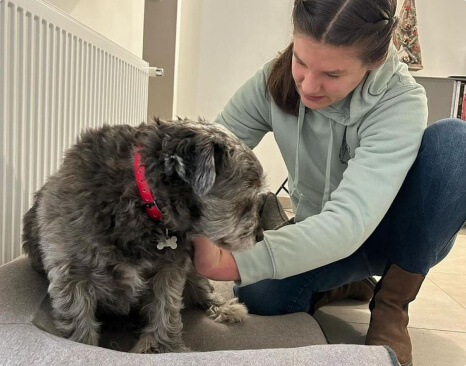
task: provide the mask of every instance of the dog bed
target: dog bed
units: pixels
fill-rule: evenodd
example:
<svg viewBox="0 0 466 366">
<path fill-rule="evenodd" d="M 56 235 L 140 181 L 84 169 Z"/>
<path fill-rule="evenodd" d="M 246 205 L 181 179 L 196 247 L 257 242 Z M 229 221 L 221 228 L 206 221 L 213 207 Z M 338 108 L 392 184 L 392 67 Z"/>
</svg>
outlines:
<svg viewBox="0 0 466 366">
<path fill-rule="evenodd" d="M 271 317 L 265 317 L 250 315 L 244 322 L 237 324 L 220 324 L 209 319 L 202 310 L 192 309 L 183 311 L 183 339 L 192 352 L 151 355 L 145 355 L 122 352 L 129 350 L 136 338 L 132 331 L 109 329 L 103 332 L 100 347 L 94 347 L 70 341 L 59 336 L 53 324 L 50 312 L 51 308 L 47 292 L 47 280 L 32 269 L 27 258 L 21 257 L 0 267 L 0 365 L 72 365 L 125 365 L 129 364 L 146 365 L 219 365 L 223 364 L 240 365 L 294 365 L 308 364 L 331 365 L 397 365 L 396 358 L 388 348 L 376 346 L 346 345 L 327 345 L 325 338 L 317 322 L 308 314 L 300 313 Z M 216 289 L 230 297 L 232 283 L 215 283 Z"/>
</svg>

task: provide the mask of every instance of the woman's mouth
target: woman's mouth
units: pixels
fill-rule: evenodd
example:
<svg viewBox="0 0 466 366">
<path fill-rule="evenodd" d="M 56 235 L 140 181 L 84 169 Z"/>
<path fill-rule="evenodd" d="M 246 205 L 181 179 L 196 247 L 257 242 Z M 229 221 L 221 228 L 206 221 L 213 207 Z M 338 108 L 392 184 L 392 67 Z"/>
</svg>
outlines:
<svg viewBox="0 0 466 366">
<path fill-rule="evenodd" d="M 305 95 L 303 94 L 304 99 L 309 100 L 307 101 L 317 102 L 324 98 L 324 96 L 319 96 Z"/>
</svg>

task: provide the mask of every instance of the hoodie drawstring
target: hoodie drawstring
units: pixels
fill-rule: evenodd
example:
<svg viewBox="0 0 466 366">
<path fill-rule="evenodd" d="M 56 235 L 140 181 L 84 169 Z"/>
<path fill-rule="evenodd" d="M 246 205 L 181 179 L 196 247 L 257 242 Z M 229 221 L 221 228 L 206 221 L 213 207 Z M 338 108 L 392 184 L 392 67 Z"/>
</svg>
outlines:
<svg viewBox="0 0 466 366">
<path fill-rule="evenodd" d="M 322 202 L 322 208 L 323 208 L 326 202 L 330 200 L 330 187 L 331 167 L 333 148 L 333 123 L 331 119 L 330 121 L 330 139 L 328 147 L 327 157 L 326 168 L 326 172 L 325 185 L 323 197 Z"/>
<path fill-rule="evenodd" d="M 326 202 L 330 201 L 331 179 L 331 167 L 333 155 L 334 136 L 334 132 L 333 128 L 334 124 L 333 120 L 329 118 L 330 134 L 327 155 L 324 193 L 322 199 L 322 209 Z M 306 108 L 300 100 L 298 119 L 297 144 L 296 149 L 295 167 L 294 186 L 297 188 L 299 183 L 299 152 L 305 115 Z M 341 163 L 347 164 L 350 157 L 350 149 L 346 141 L 347 125 L 345 128 L 342 144 L 341 143 L 339 158 Z"/>
<path fill-rule="evenodd" d="M 294 177 L 295 187 L 298 187 L 299 177 L 299 151 L 302 132 L 305 114 L 305 108 L 304 104 L 300 101 L 299 110 L 298 120 L 297 143 L 296 151 L 295 166 L 295 175 Z"/>
</svg>

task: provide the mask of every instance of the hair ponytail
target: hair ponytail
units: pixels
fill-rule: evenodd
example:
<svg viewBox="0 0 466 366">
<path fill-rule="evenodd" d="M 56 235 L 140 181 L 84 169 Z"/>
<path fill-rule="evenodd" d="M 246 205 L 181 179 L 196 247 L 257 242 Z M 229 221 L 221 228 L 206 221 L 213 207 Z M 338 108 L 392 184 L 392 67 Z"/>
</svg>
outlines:
<svg viewBox="0 0 466 366">
<path fill-rule="evenodd" d="M 284 111 L 291 114 L 297 114 L 298 108 L 299 97 L 291 71 L 293 46 L 292 42 L 288 47 L 279 54 L 272 64 L 267 81 L 267 90 L 273 98 L 275 103 Z"/>
</svg>

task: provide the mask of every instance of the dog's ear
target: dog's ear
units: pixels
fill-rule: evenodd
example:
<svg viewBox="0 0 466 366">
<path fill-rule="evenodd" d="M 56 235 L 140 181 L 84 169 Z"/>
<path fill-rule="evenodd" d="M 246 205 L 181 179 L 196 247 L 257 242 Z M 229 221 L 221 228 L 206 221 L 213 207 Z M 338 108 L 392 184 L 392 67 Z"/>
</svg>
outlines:
<svg viewBox="0 0 466 366">
<path fill-rule="evenodd" d="M 213 186 L 217 175 L 216 158 L 216 152 L 218 156 L 220 149 L 220 145 L 214 142 L 210 142 L 200 149 L 195 157 L 193 174 L 191 176 L 191 185 L 195 194 L 199 196 L 203 196 L 209 192 Z"/>
<path fill-rule="evenodd" d="M 224 150 L 222 143 L 216 142 L 210 140 L 206 141 L 190 143 L 188 148 L 186 142 L 179 144 L 184 146 L 178 150 L 178 155 L 173 155 L 165 157 L 165 172 L 170 175 L 175 173 L 184 181 L 189 184 L 197 196 L 203 196 L 209 192 L 214 185 L 218 172 L 222 165 Z"/>
</svg>

